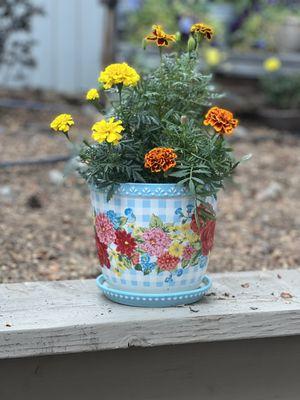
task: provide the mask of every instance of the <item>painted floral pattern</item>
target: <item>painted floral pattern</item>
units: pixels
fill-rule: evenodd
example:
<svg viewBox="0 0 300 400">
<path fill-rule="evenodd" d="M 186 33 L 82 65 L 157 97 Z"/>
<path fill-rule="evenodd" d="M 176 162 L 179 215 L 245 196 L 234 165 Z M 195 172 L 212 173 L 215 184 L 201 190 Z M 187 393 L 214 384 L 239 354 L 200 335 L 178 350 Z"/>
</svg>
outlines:
<svg viewBox="0 0 300 400">
<path fill-rule="evenodd" d="M 119 215 L 112 210 L 96 215 L 95 220 L 96 244 L 100 265 L 107 268 L 111 268 L 120 277 L 125 270 L 134 268 L 146 275 L 154 271 L 158 273 L 165 271 L 171 272 L 170 280 L 173 274 L 181 276 L 184 268 L 199 265 L 201 256 L 207 256 L 212 249 L 215 227 L 215 220 L 203 218 L 203 211 L 207 213 L 213 213 L 212 208 L 204 208 L 201 204 L 195 212 L 194 206 L 189 204 L 184 211 L 181 207 L 175 210 L 174 223 L 165 223 L 157 216 L 153 214 L 147 227 L 138 226 L 135 222 L 136 218 L 131 208 L 125 208 L 123 215 Z"/>
</svg>

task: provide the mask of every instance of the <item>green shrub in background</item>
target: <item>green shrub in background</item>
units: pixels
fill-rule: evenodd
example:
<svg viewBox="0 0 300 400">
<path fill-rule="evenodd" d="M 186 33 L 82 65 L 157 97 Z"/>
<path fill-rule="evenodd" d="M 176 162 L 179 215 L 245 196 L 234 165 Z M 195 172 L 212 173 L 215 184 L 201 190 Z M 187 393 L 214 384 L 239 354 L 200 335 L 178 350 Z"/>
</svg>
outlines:
<svg viewBox="0 0 300 400">
<path fill-rule="evenodd" d="M 261 80 L 261 86 L 264 92 L 266 100 L 267 105 L 275 108 L 282 109 L 300 109 L 300 74 L 292 75 L 284 75 L 279 72 L 266 75 Z"/>
</svg>

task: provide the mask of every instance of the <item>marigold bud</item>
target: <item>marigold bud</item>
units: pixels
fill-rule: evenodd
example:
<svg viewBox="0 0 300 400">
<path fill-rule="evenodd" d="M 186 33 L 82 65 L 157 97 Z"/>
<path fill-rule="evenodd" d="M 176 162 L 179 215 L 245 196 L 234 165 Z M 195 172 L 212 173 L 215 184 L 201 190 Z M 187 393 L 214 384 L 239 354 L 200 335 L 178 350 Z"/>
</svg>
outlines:
<svg viewBox="0 0 300 400">
<path fill-rule="evenodd" d="M 188 119 L 186 115 L 182 115 L 184 116 L 181 116 L 180 121 L 182 125 L 187 123 Z"/>
<path fill-rule="evenodd" d="M 175 38 L 178 43 L 181 39 L 181 33 L 180 32 L 176 32 L 175 34 Z"/>
<path fill-rule="evenodd" d="M 197 45 L 196 40 L 191 36 L 190 35 L 187 45 L 188 52 L 191 52 L 195 50 Z"/>
</svg>

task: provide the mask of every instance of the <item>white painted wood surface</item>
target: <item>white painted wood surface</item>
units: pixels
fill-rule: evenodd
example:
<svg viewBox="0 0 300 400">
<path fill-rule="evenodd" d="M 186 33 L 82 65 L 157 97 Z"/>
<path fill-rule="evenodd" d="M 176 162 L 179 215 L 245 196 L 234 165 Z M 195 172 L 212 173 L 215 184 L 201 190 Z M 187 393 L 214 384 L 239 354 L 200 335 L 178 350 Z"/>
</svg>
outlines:
<svg viewBox="0 0 300 400">
<path fill-rule="evenodd" d="M 300 269 L 276 271 L 212 274 L 213 284 L 212 293 L 202 301 L 190 306 L 160 309 L 131 308 L 113 303 L 103 297 L 93 280 L 7 284 L 0 285 L 0 358 L 10 358 L 65 353 L 70 353 L 123 348 L 134 346 L 146 347 L 175 344 L 300 335 Z M 290 293 L 291 298 L 282 298 L 281 293 Z"/>
<path fill-rule="evenodd" d="M 33 0 L 33 3 L 41 7 L 46 15 L 34 17 L 31 36 L 35 43 L 32 51 L 37 64 L 36 68 L 28 71 L 25 79 L 19 81 L 14 78 L 14 71 L 4 71 L 5 81 L 1 83 L 9 87 L 18 88 L 25 86 L 53 90 L 65 93 L 81 93 L 92 87 L 97 86 L 97 80 L 101 66 L 101 53 L 104 45 L 103 41 L 105 25 L 105 9 L 99 0 Z"/>
</svg>

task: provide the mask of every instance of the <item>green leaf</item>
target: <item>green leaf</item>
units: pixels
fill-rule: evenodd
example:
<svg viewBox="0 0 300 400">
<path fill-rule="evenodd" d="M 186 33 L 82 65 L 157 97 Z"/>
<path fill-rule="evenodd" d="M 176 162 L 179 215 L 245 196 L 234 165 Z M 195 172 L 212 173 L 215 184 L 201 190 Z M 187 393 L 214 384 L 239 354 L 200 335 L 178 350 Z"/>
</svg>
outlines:
<svg viewBox="0 0 300 400">
<path fill-rule="evenodd" d="M 164 225 L 162 221 L 159 217 L 154 214 L 152 214 L 150 221 L 150 225 L 149 223 L 150 228 L 157 228 L 155 227 L 163 228 Z"/>
<path fill-rule="evenodd" d="M 181 262 L 182 268 L 186 268 L 189 264 L 189 260 L 184 260 L 186 259 L 182 260 L 182 264 Z"/>
<path fill-rule="evenodd" d="M 136 264 L 134 267 L 134 269 L 138 271 L 142 271 L 142 266 L 140 264 Z"/>
<path fill-rule="evenodd" d="M 253 155 L 250 153 L 242 157 L 239 161 L 240 163 L 245 162 L 251 159 Z"/>
<path fill-rule="evenodd" d="M 189 173 L 185 170 L 180 170 L 182 171 L 176 171 L 169 174 L 170 176 L 179 177 L 183 177 L 187 175 Z"/>
<path fill-rule="evenodd" d="M 126 224 L 128 219 L 126 217 L 122 216 L 120 219 L 120 226 L 122 227 Z"/>
<path fill-rule="evenodd" d="M 191 180 L 189 180 L 189 189 L 191 193 L 191 194 L 195 194 L 195 185 L 193 181 Z"/>
<path fill-rule="evenodd" d="M 200 258 L 201 252 L 199 251 L 197 251 L 192 257 L 190 261 L 190 266 L 193 266 L 198 265 L 199 261 L 199 256 Z"/>
</svg>

